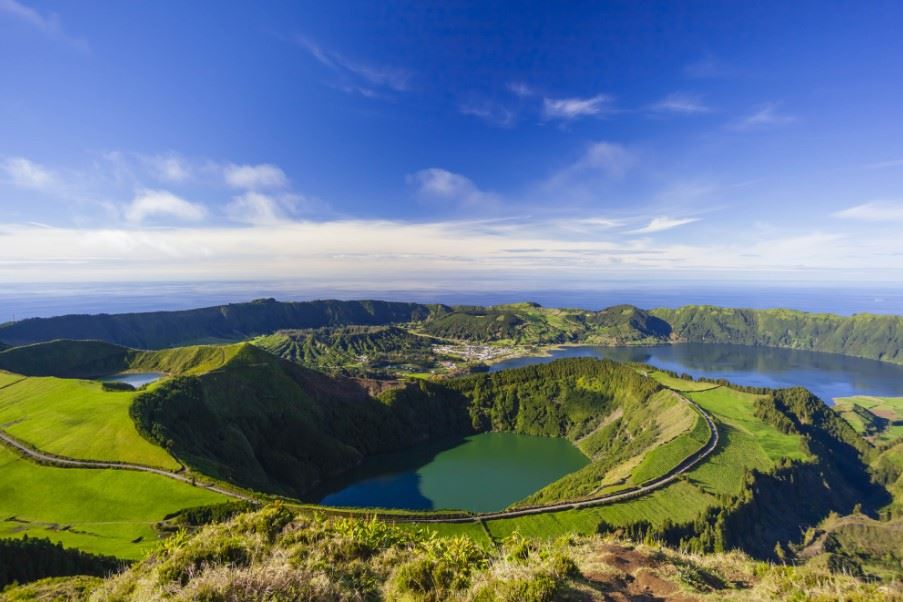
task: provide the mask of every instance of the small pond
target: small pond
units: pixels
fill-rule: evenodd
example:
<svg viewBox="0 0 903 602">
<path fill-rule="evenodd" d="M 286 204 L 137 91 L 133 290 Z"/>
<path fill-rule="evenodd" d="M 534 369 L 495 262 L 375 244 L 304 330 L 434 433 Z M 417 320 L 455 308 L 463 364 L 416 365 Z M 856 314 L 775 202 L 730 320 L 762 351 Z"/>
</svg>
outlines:
<svg viewBox="0 0 903 602">
<path fill-rule="evenodd" d="M 110 375 L 98 379 L 102 382 L 116 382 L 129 384 L 136 388 L 152 383 L 164 377 L 166 374 L 159 372 L 129 372 Z"/>
</svg>

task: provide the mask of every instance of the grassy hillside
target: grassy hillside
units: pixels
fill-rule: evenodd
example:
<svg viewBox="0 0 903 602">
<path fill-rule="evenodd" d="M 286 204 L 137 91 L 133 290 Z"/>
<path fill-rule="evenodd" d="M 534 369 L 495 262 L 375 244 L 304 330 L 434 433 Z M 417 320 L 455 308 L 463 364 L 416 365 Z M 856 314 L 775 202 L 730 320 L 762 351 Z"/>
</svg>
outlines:
<svg viewBox="0 0 903 602">
<path fill-rule="evenodd" d="M 53 376 L 63 378 L 97 378 L 129 369 L 133 352 L 127 348 L 99 341 L 77 341 L 55 340 L 49 342 L 32 344 L 0 352 L 0 370 L 31 376 Z"/>
<path fill-rule="evenodd" d="M 865 396 L 856 396 L 845 398 L 839 398 L 835 400 L 835 410 L 841 414 L 857 432 L 875 442 L 891 442 L 903 436 L 903 398 L 896 398 Z"/>
<path fill-rule="evenodd" d="M 413 532 L 378 522 L 291 515 L 285 508 L 276 506 L 203 528 L 193 535 L 176 537 L 129 570 L 104 580 L 83 578 L 52 579 L 5 591 L 9 601 L 43 599 L 113 601 L 170 599 L 183 600 L 355 600 L 428 602 L 440 600 L 522 602 L 629 600 L 826 600 L 841 599 L 865 602 L 900 599 L 899 585 L 869 583 L 818 565 L 793 567 L 756 562 L 740 553 L 701 556 L 596 536 L 539 541 L 514 536 L 495 547 L 480 547 L 467 538 L 434 538 L 428 531 Z"/>
<path fill-rule="evenodd" d="M 342 301 L 278 302 L 272 299 L 263 299 L 258 301 L 181 311 L 136 313 L 127 314 L 71 315 L 49 318 L 34 318 L 0 325 L 0 340 L 10 345 L 22 345 L 58 339 L 97 340 L 138 349 L 156 349 L 196 343 L 235 341 L 274 332 L 281 329 L 314 328 L 355 324 L 376 325 L 421 320 L 443 308 L 412 303 L 399 303 L 376 301 Z"/>
<path fill-rule="evenodd" d="M 720 308 L 711 306 L 686 306 L 676 309 L 656 309 L 650 313 L 667 322 L 673 330 L 672 337 L 692 342 L 708 342 L 771 346 L 837 353 L 903 364 L 903 316 L 861 314 L 845 317 L 829 314 L 819 314 L 781 309 L 759 310 Z"/>
<path fill-rule="evenodd" d="M 184 508 L 227 501 L 223 496 L 157 475 L 132 471 L 60 468 L 39 465 L 21 458 L 4 447 L 0 447 L 0 537 L 43 537 L 95 553 L 130 559 L 140 558 L 156 545 L 158 537 L 153 525 L 167 514 Z"/>
<path fill-rule="evenodd" d="M 150 442 L 139 434 L 129 414 L 129 409 L 137 393 L 133 391 L 106 391 L 99 382 L 47 377 L 26 377 L 0 372 L 0 424 L 7 433 L 34 447 L 49 453 L 81 459 L 104 460 L 138 463 L 174 470 L 180 465 L 162 448 Z"/>
</svg>

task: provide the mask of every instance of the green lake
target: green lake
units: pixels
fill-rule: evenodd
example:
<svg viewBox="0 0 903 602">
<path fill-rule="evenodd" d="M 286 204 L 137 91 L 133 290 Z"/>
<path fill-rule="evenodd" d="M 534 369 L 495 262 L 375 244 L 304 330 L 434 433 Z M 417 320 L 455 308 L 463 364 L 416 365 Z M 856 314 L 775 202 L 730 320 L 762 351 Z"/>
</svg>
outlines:
<svg viewBox="0 0 903 602">
<path fill-rule="evenodd" d="M 315 497 L 320 504 L 333 506 L 375 507 L 419 510 L 456 509 L 475 511 L 493 511 L 502 509 L 587 464 L 589 460 L 566 439 L 539 437 L 504 432 L 478 434 L 455 440 L 417 447 L 397 453 L 373 457 L 338 481 L 327 484 Z"/>
</svg>

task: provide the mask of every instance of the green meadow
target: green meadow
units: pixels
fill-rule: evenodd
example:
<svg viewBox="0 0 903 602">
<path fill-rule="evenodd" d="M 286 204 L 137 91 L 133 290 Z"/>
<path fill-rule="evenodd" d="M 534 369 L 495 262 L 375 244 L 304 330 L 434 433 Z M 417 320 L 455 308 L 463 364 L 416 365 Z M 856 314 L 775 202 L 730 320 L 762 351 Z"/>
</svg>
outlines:
<svg viewBox="0 0 903 602">
<path fill-rule="evenodd" d="M 131 559 L 141 558 L 155 544 L 157 537 L 153 525 L 167 514 L 183 508 L 229 501 L 224 496 L 158 475 L 133 471 L 62 468 L 39 465 L 19 457 L 5 447 L 0 447 L 0 537 L 48 537 L 65 545 L 96 553 Z"/>
<path fill-rule="evenodd" d="M 43 451 L 58 455 L 82 459 L 119 461 L 143 464 L 173 470 L 181 467 L 165 450 L 142 438 L 128 413 L 136 392 L 107 392 L 98 382 L 48 377 L 23 377 L 5 373 L 0 375 L 0 427 L 13 436 Z"/>
</svg>

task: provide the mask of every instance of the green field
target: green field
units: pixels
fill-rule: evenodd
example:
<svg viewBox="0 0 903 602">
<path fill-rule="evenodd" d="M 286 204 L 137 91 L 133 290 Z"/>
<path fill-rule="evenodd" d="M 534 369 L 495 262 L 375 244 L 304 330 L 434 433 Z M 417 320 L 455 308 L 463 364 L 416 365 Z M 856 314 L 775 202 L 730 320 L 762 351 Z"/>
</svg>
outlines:
<svg viewBox="0 0 903 602">
<path fill-rule="evenodd" d="M 4 447 L 0 449 L 0 537 L 48 537 L 65 545 L 96 553 L 131 559 L 141 558 L 158 540 L 152 525 L 167 514 L 183 508 L 229 501 L 223 496 L 157 475 L 132 471 L 60 468 L 39 465 L 23 459 Z"/>
<path fill-rule="evenodd" d="M 710 433 L 707 423 L 701 416 L 697 416 L 692 429 L 683 433 L 670 441 L 656 447 L 647 453 L 641 462 L 630 476 L 630 482 L 634 484 L 640 484 L 665 474 L 680 465 L 684 460 L 704 447 L 710 438 Z"/>
<path fill-rule="evenodd" d="M 17 438 L 43 451 L 58 455 L 82 459 L 119 461 L 143 464 L 174 470 L 181 467 L 165 450 L 143 438 L 138 432 L 128 412 L 136 392 L 105 392 L 99 382 L 45 377 L 24 377 L 0 372 L 0 428 Z"/>
<path fill-rule="evenodd" d="M 903 436 L 903 397 L 852 396 L 835 400 L 835 408 L 856 431 L 875 440 L 889 442 Z"/>
<path fill-rule="evenodd" d="M 503 538 L 516 531 L 526 536 L 551 537 L 571 532 L 587 534 L 596 532 L 601 521 L 617 526 L 645 519 L 656 526 L 667 519 L 676 522 L 691 521 L 707 508 L 718 503 L 719 496 L 736 494 L 740 491 L 745 471 L 749 469 L 768 470 L 781 458 L 806 459 L 797 436 L 784 434 L 754 416 L 754 403 L 757 396 L 720 386 L 707 390 L 686 394 L 716 419 L 721 438 L 718 448 L 707 460 L 686 474 L 686 478 L 641 498 L 606 506 L 508 519 L 487 521 L 487 526 L 495 539 Z"/>
</svg>

